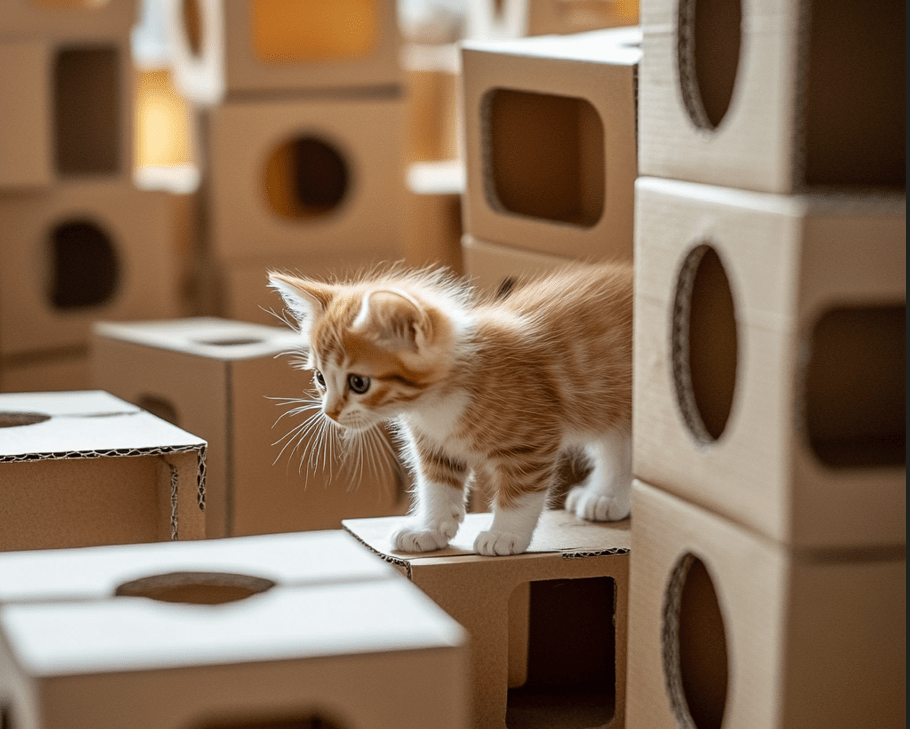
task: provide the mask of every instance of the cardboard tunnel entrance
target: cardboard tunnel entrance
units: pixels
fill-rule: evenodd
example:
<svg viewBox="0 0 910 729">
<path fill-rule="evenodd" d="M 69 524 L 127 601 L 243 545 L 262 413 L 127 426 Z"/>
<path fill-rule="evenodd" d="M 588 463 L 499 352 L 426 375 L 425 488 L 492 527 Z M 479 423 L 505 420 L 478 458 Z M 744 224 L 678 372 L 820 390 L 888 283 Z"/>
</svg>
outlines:
<svg viewBox="0 0 910 729">
<path fill-rule="evenodd" d="M 117 289 L 119 281 L 119 264 L 115 248 L 109 236 L 96 224 L 88 220 L 70 220 L 57 225 L 50 234 L 50 251 L 51 267 L 48 297 L 54 308 L 63 310 L 101 305 L 109 301 Z"/>
<path fill-rule="evenodd" d="M 324 216 L 334 211 L 344 202 L 350 187 L 350 170 L 342 154 L 334 145 L 311 134 L 290 139 L 279 145 L 271 154 L 266 164 L 265 175 L 265 194 L 271 209 L 282 217 L 300 220 Z"/>
<path fill-rule="evenodd" d="M 568 729 L 581 729 L 609 724 L 616 714 L 616 676 L 615 581 L 609 577 L 536 581 L 517 586 L 510 601 L 510 660 L 506 723 L 507 729 L 535 729 L 539 727 L 558 726 Z M 515 613 L 523 607 L 527 611 L 525 619 Z"/>
<path fill-rule="evenodd" d="M 824 313 L 814 325 L 809 336 L 809 359 L 805 372 L 805 428 L 810 449 L 822 463 L 831 468 L 851 468 L 885 466 L 902 466 L 906 464 L 906 352 L 905 348 L 906 310 L 903 305 L 832 309 Z"/>
<path fill-rule="evenodd" d="M 119 69 L 120 61 L 118 48 L 110 46 L 64 48 L 57 53 L 54 64 L 53 92 L 56 169 L 62 175 L 82 175 L 113 174 L 120 170 L 121 107 Z"/>
<path fill-rule="evenodd" d="M 595 226 L 603 215 L 606 195 L 606 181 L 603 122 L 594 106 L 584 98 L 497 88 L 488 92 L 483 100 L 487 152 L 484 157 L 484 188 L 489 205 L 518 215 L 566 223 L 586 228 Z"/>
</svg>

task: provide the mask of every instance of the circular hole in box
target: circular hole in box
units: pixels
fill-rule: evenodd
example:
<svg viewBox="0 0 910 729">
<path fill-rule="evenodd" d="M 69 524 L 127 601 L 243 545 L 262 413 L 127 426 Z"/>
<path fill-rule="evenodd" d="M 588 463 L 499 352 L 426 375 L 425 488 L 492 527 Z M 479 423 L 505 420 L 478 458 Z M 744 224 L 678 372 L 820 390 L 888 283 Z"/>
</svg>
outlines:
<svg viewBox="0 0 910 729">
<path fill-rule="evenodd" d="M 177 411 L 174 405 L 166 399 L 155 395 L 144 394 L 138 398 L 137 405 L 152 414 L 159 418 L 175 425 L 179 425 Z"/>
<path fill-rule="evenodd" d="M 678 404 L 689 431 L 700 444 L 709 444 L 718 440 L 725 431 L 733 405 L 737 378 L 738 338 L 735 306 L 728 278 L 722 262 L 715 249 L 707 244 L 700 244 L 690 251 L 683 264 L 678 278 L 672 317 L 671 349 L 674 382 Z"/>
<path fill-rule="evenodd" d="M 197 58 L 201 55 L 202 47 L 202 28 L 201 11 L 199 5 L 199 0 L 182 0 L 181 6 L 182 28 L 184 38 L 191 55 Z"/>
<path fill-rule="evenodd" d="M 122 584 L 115 591 L 115 596 L 143 597 L 163 602 L 202 605 L 215 605 L 236 602 L 267 591 L 276 585 L 273 581 L 249 575 L 215 572 L 176 572 L 145 577 Z"/>
<path fill-rule="evenodd" d="M 119 278 L 119 266 L 115 248 L 107 234 L 98 225 L 86 220 L 77 220 L 63 223 L 54 228 L 49 237 L 51 266 L 48 298 L 55 309 L 69 309 L 99 306 L 109 301 L 117 289 Z"/>
<path fill-rule="evenodd" d="M 24 412 L 8 412 L 0 411 L 0 428 L 28 426 L 44 422 L 50 419 L 50 416 L 42 413 Z"/>
<path fill-rule="evenodd" d="M 690 729 L 721 729 L 726 704 L 729 670 L 726 634 L 723 615 L 712 578 L 703 561 L 689 552 L 679 560 L 672 571 L 665 595 L 663 610 L 662 647 L 665 680 L 671 706 L 679 727 Z"/>
<path fill-rule="evenodd" d="M 198 339 L 193 341 L 199 344 L 230 347 L 231 346 L 238 346 L 262 343 L 265 340 L 261 338 L 251 337 L 236 337 L 238 338 L 224 339 Z"/>
<path fill-rule="evenodd" d="M 286 218 L 302 220 L 324 216 L 334 211 L 342 205 L 350 189 L 350 172 L 342 154 L 330 142 L 311 136 L 300 136 L 288 140 L 276 147 L 266 163 L 265 178 L 265 194 L 271 209 L 277 214 Z"/>
<path fill-rule="evenodd" d="M 736 84 L 742 38 L 742 0 L 680 0 L 678 8 L 677 37 L 677 58 L 679 77 L 685 107 L 692 122 L 700 129 L 711 131 L 720 126 L 730 107 Z"/>
</svg>

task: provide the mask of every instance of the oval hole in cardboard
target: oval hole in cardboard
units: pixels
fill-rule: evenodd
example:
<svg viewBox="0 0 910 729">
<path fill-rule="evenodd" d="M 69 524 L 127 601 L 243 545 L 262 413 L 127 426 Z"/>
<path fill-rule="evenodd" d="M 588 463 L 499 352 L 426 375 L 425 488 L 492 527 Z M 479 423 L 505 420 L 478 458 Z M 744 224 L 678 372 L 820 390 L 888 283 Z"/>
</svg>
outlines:
<svg viewBox="0 0 910 729">
<path fill-rule="evenodd" d="M 182 28 L 182 33 L 186 46 L 189 50 L 191 55 L 197 58 L 201 56 L 203 43 L 201 14 L 199 4 L 199 0 L 182 0 L 181 6 Z"/>
<path fill-rule="evenodd" d="M 49 255 L 51 267 L 48 297 L 53 307 L 59 309 L 70 309 L 97 306 L 108 302 L 116 292 L 120 277 L 119 265 L 115 248 L 107 234 L 96 224 L 88 220 L 72 220 L 60 224 L 52 230 L 49 242 L 50 246 Z"/>
<path fill-rule="evenodd" d="M 337 210 L 344 202 L 350 187 L 349 168 L 342 154 L 327 141 L 313 136 L 300 136 L 288 140 L 277 147 L 267 161 L 265 173 L 265 194 L 271 209 L 280 216 L 291 219 L 304 220 L 327 215 Z"/>
<path fill-rule="evenodd" d="M 720 729 L 723 721 L 729 676 L 726 634 L 723 615 L 711 576 L 703 560 L 688 552 L 677 563 L 672 571 L 664 599 L 662 635 L 662 645 L 665 681 L 672 710 L 679 726 L 697 729 Z"/>
<path fill-rule="evenodd" d="M 275 586 L 273 581 L 253 576 L 238 574 L 215 572 L 176 572 L 165 574 L 149 576 L 121 584 L 115 591 L 115 596 L 144 597 L 162 602 L 201 605 L 214 605 L 239 601 L 264 592 Z"/>
<path fill-rule="evenodd" d="M 25 426 L 37 424 L 49 420 L 50 416 L 45 414 L 28 412 L 6 412 L 0 411 L 0 428 Z"/>
<path fill-rule="evenodd" d="M 150 413 L 166 421 L 179 426 L 177 410 L 173 404 L 165 398 L 156 395 L 144 394 L 138 398 L 136 404 Z"/>
<path fill-rule="evenodd" d="M 699 128 L 711 131 L 720 126 L 730 106 L 736 82 L 742 37 L 742 0 L 679 0 L 677 30 L 677 59 L 683 100 L 690 119 Z"/>
<path fill-rule="evenodd" d="M 832 468 L 851 468 L 901 466 L 906 465 L 906 352 L 905 348 L 906 310 L 904 305 L 833 308 L 822 314 L 811 329 L 808 340 L 809 356 L 803 377 L 805 430 L 811 450 L 821 463 Z"/>
<path fill-rule="evenodd" d="M 678 279 L 671 324 L 672 370 L 677 399 L 683 418 L 691 434 L 701 444 L 713 443 L 724 433 L 734 402 L 737 375 L 738 337 L 734 300 L 724 266 L 715 249 L 707 244 L 700 244 L 690 251 L 683 264 Z"/>
<path fill-rule="evenodd" d="M 256 344 L 264 342 L 265 340 L 261 338 L 247 337 L 248 338 L 237 337 L 239 338 L 225 339 L 201 339 L 193 340 L 197 343 L 206 345 L 221 346 L 227 346 L 225 347 Z"/>
</svg>

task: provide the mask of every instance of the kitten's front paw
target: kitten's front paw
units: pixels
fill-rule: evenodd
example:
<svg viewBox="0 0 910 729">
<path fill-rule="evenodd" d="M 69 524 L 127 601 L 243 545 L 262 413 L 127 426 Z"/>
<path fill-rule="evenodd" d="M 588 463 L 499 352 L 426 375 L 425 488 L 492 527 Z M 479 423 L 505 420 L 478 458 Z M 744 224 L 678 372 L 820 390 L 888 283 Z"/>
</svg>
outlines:
<svg viewBox="0 0 910 729">
<path fill-rule="evenodd" d="M 574 513 L 578 518 L 590 521 L 616 521 L 624 519 L 629 516 L 631 509 L 630 499 L 624 499 L 614 494 L 605 494 L 600 491 L 592 491 L 583 486 L 577 486 L 570 491 L 566 498 L 565 505 L 566 510 Z"/>
<path fill-rule="evenodd" d="M 474 545 L 475 551 L 482 555 L 489 556 L 504 556 L 523 553 L 529 545 L 531 540 L 530 536 L 525 536 L 510 532 L 492 531 L 482 531 L 476 539 Z"/>
<path fill-rule="evenodd" d="M 396 550 L 408 552 L 422 552 L 433 551 L 445 548 L 458 530 L 458 523 L 453 521 L 443 523 L 434 528 L 414 522 L 406 522 L 399 525 L 390 536 L 391 543 Z"/>
</svg>

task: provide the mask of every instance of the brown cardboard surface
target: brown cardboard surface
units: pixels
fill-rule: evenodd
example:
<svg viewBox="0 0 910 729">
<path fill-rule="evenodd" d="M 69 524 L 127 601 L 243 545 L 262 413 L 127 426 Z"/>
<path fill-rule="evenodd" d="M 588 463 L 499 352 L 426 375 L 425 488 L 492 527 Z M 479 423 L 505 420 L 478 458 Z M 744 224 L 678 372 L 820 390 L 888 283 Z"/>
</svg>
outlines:
<svg viewBox="0 0 910 729">
<path fill-rule="evenodd" d="M 58 393 L 9 393 L 0 395 L 0 413 L 3 425 L 0 446 L 0 480 L 4 492 L 0 546 L 2 550 L 40 549 L 181 539 L 197 539 L 204 536 L 204 493 L 205 441 L 153 416 L 103 391 L 81 391 Z"/>
<path fill-rule="evenodd" d="M 906 84 L 903 72 L 883 72 L 883 68 L 900 69 L 904 57 L 903 4 L 895 2 L 873 14 L 851 3 L 771 2 L 710 6 L 698 14 L 693 4 L 659 0 L 642 5 L 641 22 L 643 36 L 640 95 L 640 168 L 641 174 L 770 192 L 789 193 L 814 185 L 869 185 L 905 189 L 905 107 L 899 100 Z M 710 119 L 703 108 L 720 104 Z"/>
<path fill-rule="evenodd" d="M 281 719 L 312 720 L 376 729 L 410 726 L 466 727 L 468 709 L 465 632 L 423 594 L 340 530 L 174 544 L 161 544 L 0 555 L 0 689 L 8 715 L 25 726 L 76 729 L 92 727 L 225 726 Z M 194 604 L 192 592 L 187 605 L 142 597 L 112 596 L 137 577 L 182 578 L 191 586 L 218 575 L 261 580 L 257 593 L 222 605 Z"/>
<path fill-rule="evenodd" d="M 636 27 L 588 33 L 494 42 L 465 42 L 462 46 L 462 64 L 467 192 L 465 200 L 465 232 L 485 240 L 558 255 L 599 259 L 631 259 L 633 246 L 633 185 L 637 175 L 635 79 L 640 50 L 637 45 L 641 35 Z"/>
<path fill-rule="evenodd" d="M 90 389 L 90 362 L 87 348 L 80 347 L 75 349 L 14 358 L 0 359 L 0 392 L 40 392 L 81 390 Z"/>
<path fill-rule="evenodd" d="M 459 275 L 463 269 L 461 245 L 462 231 L 462 200 L 464 189 L 464 170 L 461 162 L 454 161 L 414 163 L 409 166 L 407 174 L 408 194 L 405 216 L 405 229 L 406 262 L 412 266 L 445 265 Z"/>
<path fill-rule="evenodd" d="M 304 91 L 352 90 L 400 84 L 401 78 L 398 54 L 400 42 L 395 0 L 319 0 L 305 5 L 285 2 L 259 7 L 253 2 L 236 2 L 221 0 L 203 0 L 195 3 L 196 21 L 189 24 L 185 4 L 179 0 L 170 0 L 167 5 L 169 31 L 174 40 L 174 69 L 176 85 L 186 97 L 205 104 L 217 104 L 225 100 L 245 95 L 267 92 L 275 96 Z"/>
<path fill-rule="evenodd" d="M 874 460 L 875 450 L 893 441 L 889 428 L 905 432 L 903 409 L 904 369 L 899 318 L 883 315 L 878 328 L 859 330 L 849 317 L 831 330 L 833 337 L 817 334 L 827 314 L 842 311 L 901 311 L 905 306 L 905 198 L 781 196 L 643 177 L 637 184 L 636 311 L 634 469 L 636 476 L 779 541 L 797 547 L 859 547 L 905 544 L 905 468 L 902 439 L 892 450 L 893 460 Z M 686 422 L 693 408 L 677 394 L 688 394 L 678 371 L 685 359 L 674 355 L 674 327 L 678 327 L 675 296 L 681 268 L 691 250 L 704 242 L 715 249 L 726 272 L 732 295 L 736 349 L 735 380 L 729 419 L 717 440 L 702 438 Z M 840 466 L 825 463 L 813 441 L 834 435 L 845 448 L 864 450 L 871 460 Z M 822 366 L 817 377 L 807 365 L 820 358 L 837 363 L 833 370 Z M 841 372 L 858 372 L 851 385 L 840 381 Z M 870 421 L 865 402 L 874 403 L 878 415 Z M 717 350 L 705 350 L 708 365 Z M 718 328 L 709 315 L 704 324 Z"/>
<path fill-rule="evenodd" d="M 680 725 L 685 715 L 722 717 L 723 727 L 758 729 L 781 726 L 804 727 L 902 726 L 906 720 L 905 671 L 906 562 L 902 551 L 861 556 L 830 552 L 818 557 L 800 556 L 670 494 L 637 481 L 634 486 L 629 641 L 627 726 L 631 729 L 669 729 Z M 674 611 L 668 592 L 682 558 L 694 556 L 706 567 L 719 607 L 720 625 L 698 624 L 697 618 L 711 608 L 702 594 L 683 611 Z M 676 674 L 698 664 L 698 657 L 714 659 L 701 670 L 718 671 L 727 684 L 726 695 L 712 696 L 711 686 L 698 685 L 698 675 L 682 675 L 682 687 Z M 700 630 L 695 643 L 682 650 L 682 631 L 674 642 L 676 619 L 681 632 L 685 623 Z M 710 649 L 725 639 L 726 672 Z M 668 695 L 667 685 L 677 687 Z M 713 721 L 698 726 L 717 726 Z"/>
<path fill-rule="evenodd" d="M 473 236 L 465 235 L 462 239 L 462 248 L 465 265 L 465 273 L 481 288 L 488 292 L 497 292 L 507 285 L 508 281 L 524 275 L 534 275 L 546 272 L 569 262 L 571 259 L 524 250 L 516 247 L 496 244 L 481 240 Z"/>
<path fill-rule="evenodd" d="M 106 2 L 81 1 L 65 2 L 54 0 L 5 0 L 3 14 L 0 18 L 0 40 L 11 38 L 39 38 L 60 41 L 105 40 L 127 41 L 130 32 L 137 19 L 137 0 L 114 0 Z"/>
<path fill-rule="evenodd" d="M 226 103 L 208 110 L 208 139 L 206 153 L 210 183 L 206 202 L 210 218 L 207 246 L 220 261 L 269 256 L 301 256 L 301 252 L 338 255 L 343 250 L 361 251 L 370 248 L 405 252 L 401 238 L 401 219 L 405 190 L 403 146 L 405 142 L 404 101 L 396 96 L 370 98 L 294 99 Z M 310 214 L 293 208 L 293 169 L 276 167 L 270 179 L 268 164 L 279 147 L 294 140 L 312 139 L 336 154 L 345 172 L 346 185 L 338 189 L 339 198 L 331 198 L 331 206 Z M 281 208 L 291 206 L 290 214 L 275 212 L 272 201 Z"/>
<path fill-rule="evenodd" d="M 460 148 L 461 140 L 458 90 L 460 71 L 460 53 L 457 44 L 431 45 L 408 44 L 404 47 L 402 53 L 408 114 L 408 139 L 407 162 L 424 162 L 459 159 L 463 157 Z"/>
<path fill-rule="evenodd" d="M 0 245 L 5 263 L 0 269 L 0 350 L 3 356 L 87 344 L 91 322 L 97 319 L 166 318 L 176 314 L 178 297 L 173 262 L 173 215 L 168 193 L 141 191 L 117 182 L 75 182 L 55 187 L 52 191 L 4 196 L 0 201 Z M 87 227 L 105 242 L 88 248 L 77 234 L 62 237 L 60 258 L 53 256 L 53 235 L 56 230 L 82 230 Z M 67 294 L 58 304 L 49 290 L 55 279 L 57 289 Z"/>
<path fill-rule="evenodd" d="M 448 549 L 428 553 L 406 554 L 389 549 L 388 536 L 397 519 L 344 520 L 343 527 L 363 541 L 366 546 L 394 564 L 470 633 L 472 648 L 472 672 L 474 699 L 474 727 L 506 727 L 507 712 L 511 712 L 510 728 L 527 725 L 521 717 L 522 697 L 516 693 L 509 701 L 509 687 L 521 682 L 529 670 L 519 662 L 533 650 L 534 635 L 527 632 L 534 621 L 534 601 L 528 615 L 527 583 L 608 577 L 612 582 L 613 602 L 595 609 L 595 624 L 615 628 L 612 662 L 603 675 L 603 689 L 612 693 L 612 720 L 600 715 L 599 722 L 618 727 L 624 725 L 625 663 L 629 521 L 606 524 L 584 522 L 564 511 L 545 511 L 527 553 L 503 558 L 481 557 L 472 551 L 474 536 L 488 525 L 491 514 L 468 514 Z M 573 606 L 557 602 L 555 609 L 571 623 Z M 585 671 L 579 660 L 577 680 Z M 565 721 L 566 713 L 554 712 Z M 574 708 L 582 699 L 575 698 Z"/>
<path fill-rule="evenodd" d="M 283 451 L 283 437 L 310 414 L 282 417 L 283 413 L 300 404 L 281 400 L 305 397 L 311 387 L 312 374 L 292 367 L 288 355 L 299 348 L 300 336 L 287 328 L 200 317 L 163 322 L 99 323 L 95 326 L 92 346 L 94 383 L 145 408 L 159 402 L 168 405 L 176 424 L 208 440 L 207 536 L 213 537 L 338 528 L 343 518 L 404 513 L 409 503 L 397 471 L 388 463 L 377 473 L 371 473 L 367 463 L 362 473 L 352 464 L 336 464 L 334 473 L 312 469 L 308 460 L 313 437 L 307 438 L 293 454 L 293 443 Z"/>
<path fill-rule="evenodd" d="M 474 39 L 498 39 L 551 34 L 568 34 L 620 26 L 635 25 L 638 21 L 638 0 L 470 0 L 467 4 L 467 37 Z"/>
</svg>

